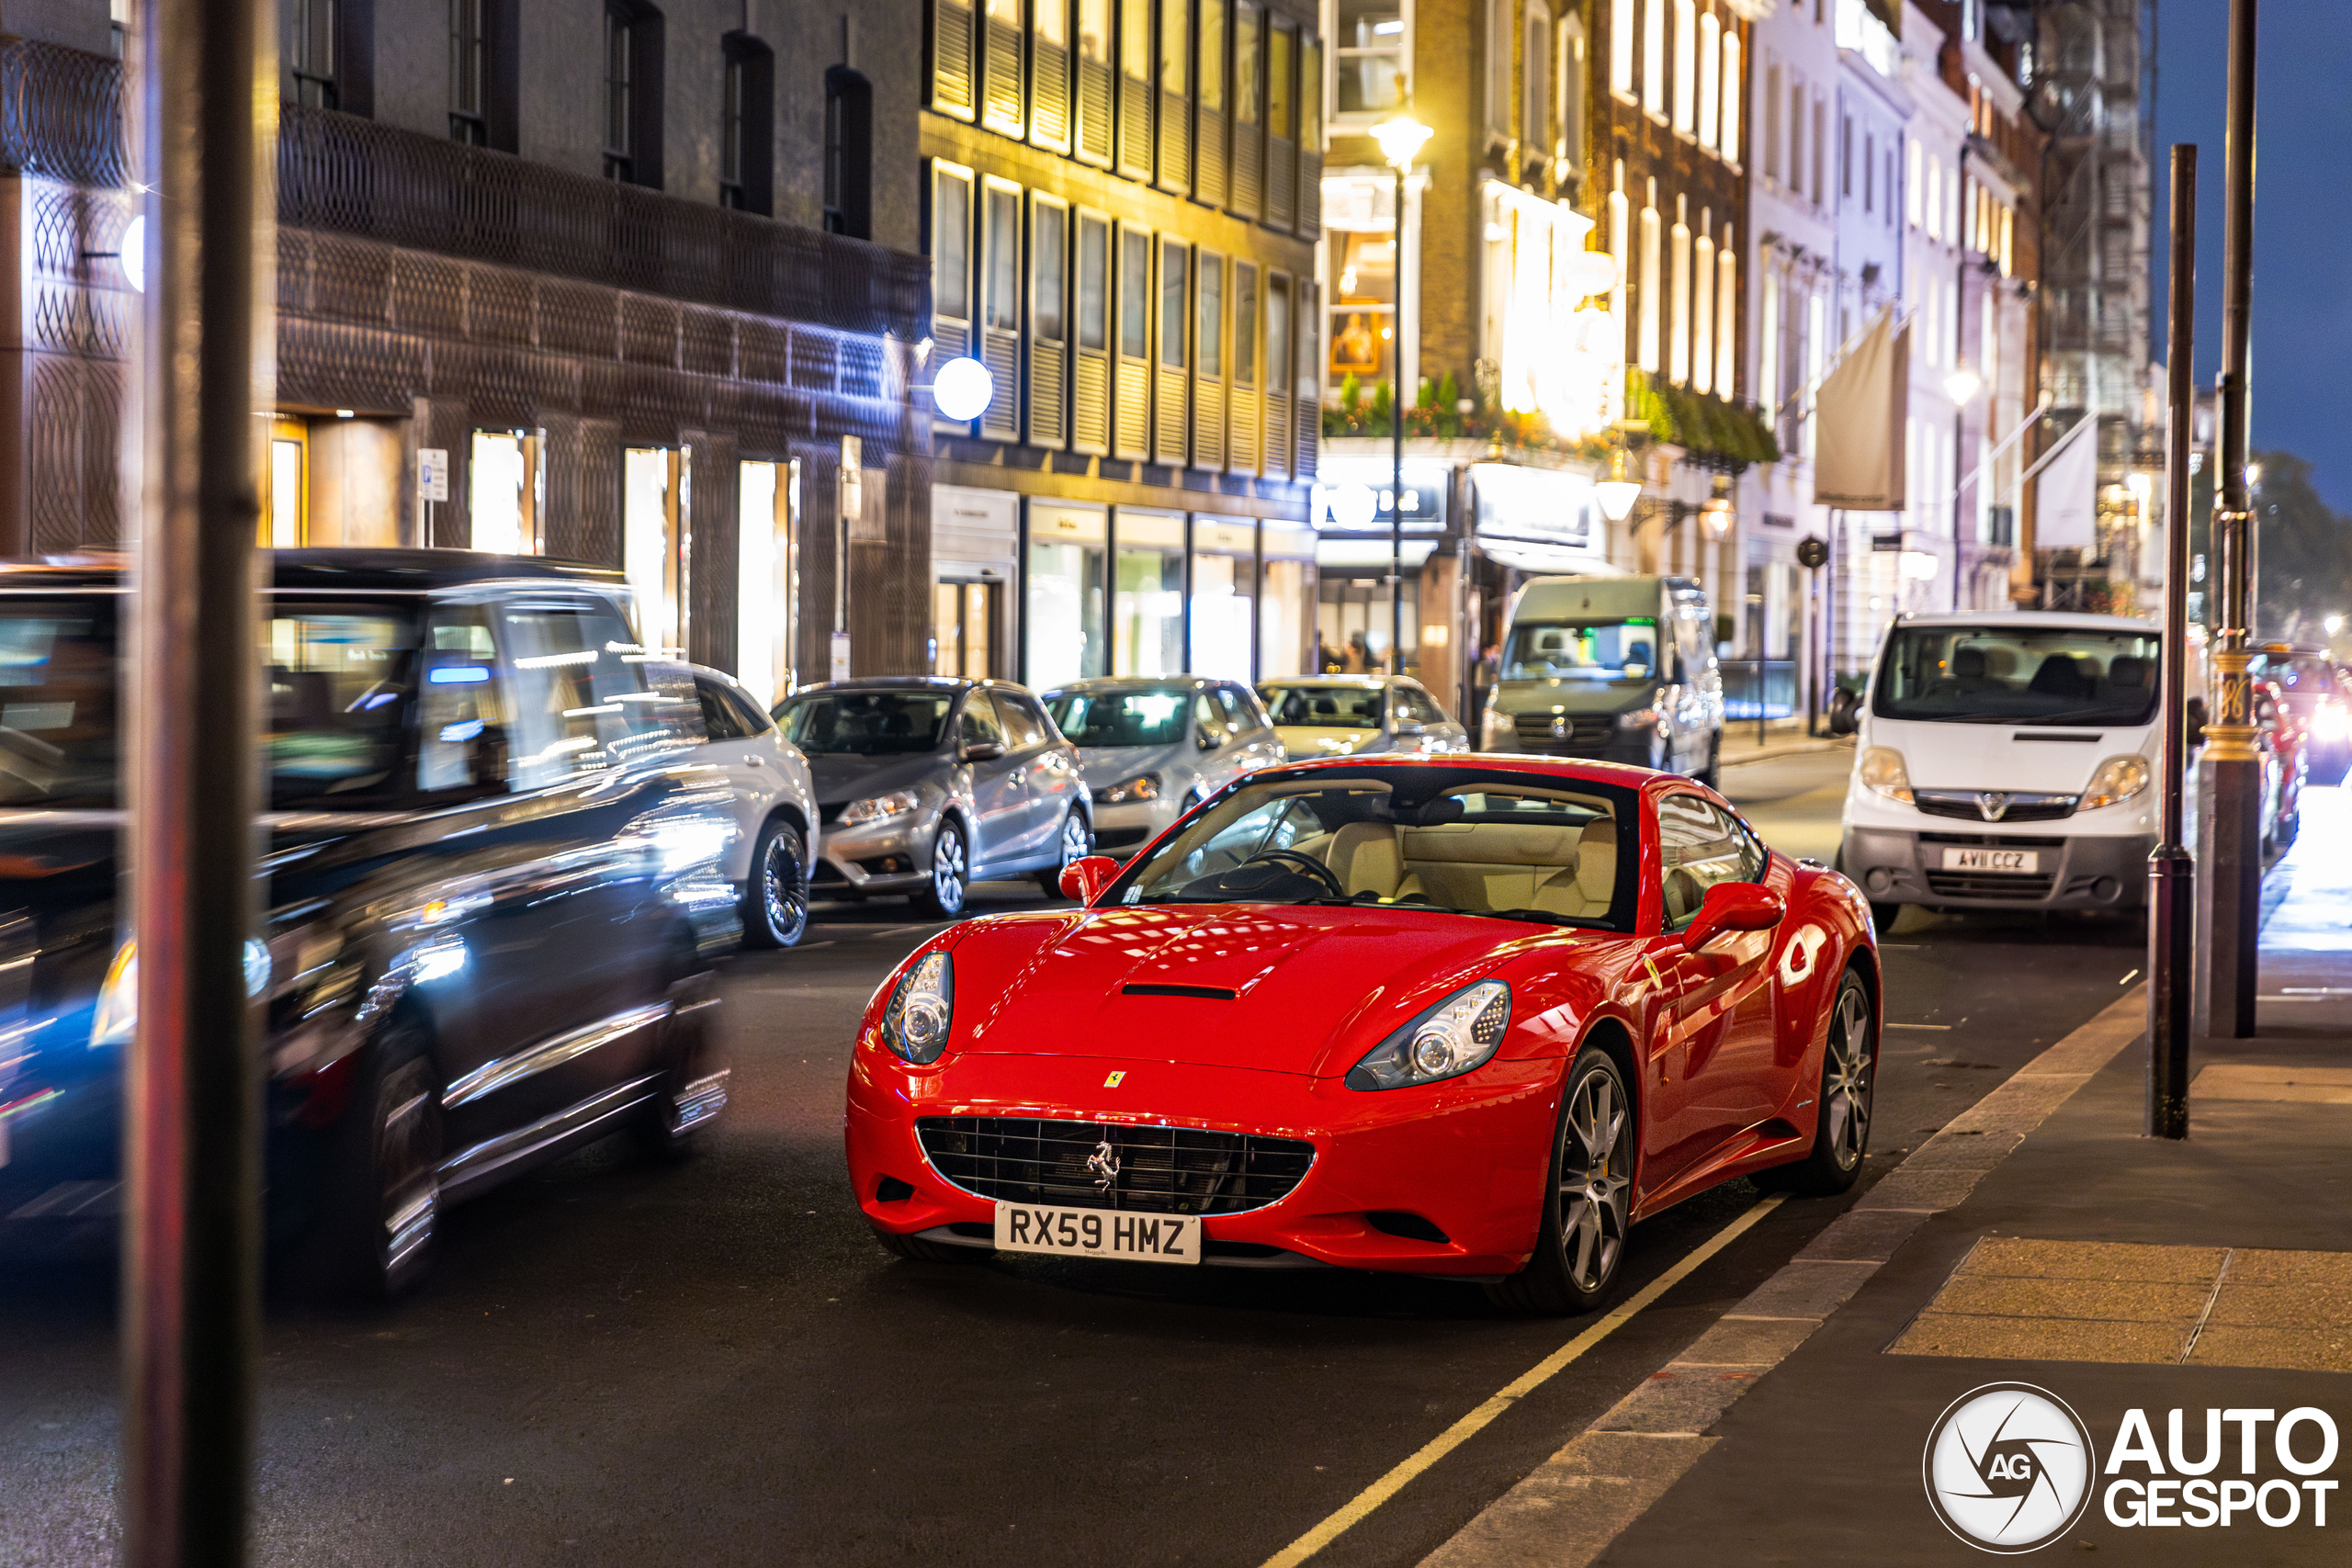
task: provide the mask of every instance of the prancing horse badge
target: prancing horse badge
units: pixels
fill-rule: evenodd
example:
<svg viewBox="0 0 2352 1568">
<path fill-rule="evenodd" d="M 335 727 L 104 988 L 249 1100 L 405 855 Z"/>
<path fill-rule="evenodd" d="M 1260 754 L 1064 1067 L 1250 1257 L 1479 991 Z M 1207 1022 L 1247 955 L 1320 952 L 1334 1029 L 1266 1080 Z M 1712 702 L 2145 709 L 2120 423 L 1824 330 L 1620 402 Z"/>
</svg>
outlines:
<svg viewBox="0 0 2352 1568">
<path fill-rule="evenodd" d="M 1124 1070 L 1111 1072 L 1105 1078 L 1103 1088 L 1116 1088 L 1120 1086 L 1125 1077 Z"/>
</svg>

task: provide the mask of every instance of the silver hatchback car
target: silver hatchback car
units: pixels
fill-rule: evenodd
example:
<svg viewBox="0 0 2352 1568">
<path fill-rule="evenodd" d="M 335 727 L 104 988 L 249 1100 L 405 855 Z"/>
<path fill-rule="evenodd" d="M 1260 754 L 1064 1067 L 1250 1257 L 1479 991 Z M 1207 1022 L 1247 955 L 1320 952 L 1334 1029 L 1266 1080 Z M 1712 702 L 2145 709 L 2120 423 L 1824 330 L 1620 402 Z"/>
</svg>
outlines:
<svg viewBox="0 0 2352 1568">
<path fill-rule="evenodd" d="M 865 678 L 802 688 L 774 709 L 778 726 L 808 760 L 822 824 L 822 852 L 814 868 L 811 891 L 817 897 L 905 895 L 928 914 L 960 916 L 971 881 L 1033 875 L 1047 893 L 1057 894 L 1060 871 L 1091 851 L 1091 805 L 1074 746 L 1057 733 L 1032 692 L 1012 683 L 931 677 Z"/>
<path fill-rule="evenodd" d="M 1263 705 L 1248 687 L 1237 682 L 1178 676 L 1091 679 L 1048 692 L 1045 701 L 1057 727 L 1080 750 L 1080 759 L 1095 804 L 1095 840 L 1100 852 L 1125 859 L 1193 806 L 1248 772 L 1283 761 L 1283 750 Z"/>
</svg>

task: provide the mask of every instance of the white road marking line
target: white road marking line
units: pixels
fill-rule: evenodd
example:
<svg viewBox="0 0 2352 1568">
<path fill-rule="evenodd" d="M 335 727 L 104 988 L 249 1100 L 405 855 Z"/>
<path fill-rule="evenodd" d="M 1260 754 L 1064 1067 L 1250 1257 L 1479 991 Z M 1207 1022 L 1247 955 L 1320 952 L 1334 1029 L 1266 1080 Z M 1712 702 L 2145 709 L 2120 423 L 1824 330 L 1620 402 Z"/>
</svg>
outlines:
<svg viewBox="0 0 2352 1568">
<path fill-rule="evenodd" d="M 1926 1023 L 1889 1022 L 1884 1026 L 1890 1030 L 1910 1030 L 1945 1032 L 1951 1031 L 1954 1026 L 1951 1025 Z"/>
<path fill-rule="evenodd" d="M 2128 984 L 2141 974 L 2141 970 L 2137 966 L 2128 973 L 2118 982 L 2119 986 Z"/>
<path fill-rule="evenodd" d="M 1404 1486 L 1619 1328 L 1768 1214 L 1785 1199 L 1777 1195 L 1764 1198 L 1606 1315 L 1457 1421 L 1317 1525 L 1266 1561 L 1261 1568 L 1295 1568 L 1397 1493 Z"/>
</svg>

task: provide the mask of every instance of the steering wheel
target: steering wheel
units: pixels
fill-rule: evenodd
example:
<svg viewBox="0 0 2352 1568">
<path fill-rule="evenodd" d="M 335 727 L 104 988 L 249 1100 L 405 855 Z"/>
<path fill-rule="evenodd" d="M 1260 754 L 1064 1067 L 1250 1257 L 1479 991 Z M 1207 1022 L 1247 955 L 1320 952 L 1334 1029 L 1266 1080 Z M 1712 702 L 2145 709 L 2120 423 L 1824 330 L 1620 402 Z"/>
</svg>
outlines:
<svg viewBox="0 0 2352 1568">
<path fill-rule="evenodd" d="M 1259 862 L 1277 862 L 1295 866 L 1327 888 L 1335 897 L 1344 898 L 1349 897 L 1339 879 L 1325 864 L 1304 852 L 1287 849 L 1279 849 L 1261 852 L 1249 857 L 1242 864 Z"/>
</svg>

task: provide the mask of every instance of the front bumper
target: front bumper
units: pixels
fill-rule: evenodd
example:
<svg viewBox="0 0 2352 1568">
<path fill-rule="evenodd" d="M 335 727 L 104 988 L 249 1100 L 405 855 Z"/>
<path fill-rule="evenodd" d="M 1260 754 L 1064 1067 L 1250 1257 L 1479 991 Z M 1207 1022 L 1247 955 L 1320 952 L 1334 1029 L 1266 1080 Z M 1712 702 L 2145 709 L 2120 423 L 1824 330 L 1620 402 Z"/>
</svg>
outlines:
<svg viewBox="0 0 2352 1568">
<path fill-rule="evenodd" d="M 833 822 L 824 827 L 821 852 L 815 863 L 810 890 L 815 897 L 883 896 L 918 891 L 929 885 L 932 851 L 938 822 L 936 814 L 911 813 L 848 828 Z"/>
<path fill-rule="evenodd" d="M 1841 846 L 1840 868 L 1876 903 L 1916 903 L 1940 908 L 2132 911 L 2144 905 L 2153 834 L 2072 837 L 2035 829 L 2038 824 L 1975 831 L 1958 820 L 1933 828 L 1907 829 L 1849 826 Z M 1943 870 L 1944 850 L 1973 847 L 2031 850 L 2038 858 L 2033 874 Z"/>
<path fill-rule="evenodd" d="M 1092 827 L 1096 852 L 1125 861 L 1173 823 L 1182 813 L 1182 799 L 1165 799 L 1105 806 L 1097 795 Z"/>
<path fill-rule="evenodd" d="M 1305 1140 L 1316 1148 L 1311 1167 L 1287 1195 L 1258 1210 L 1206 1217 L 1207 1260 L 1276 1266 L 1302 1261 L 1354 1269 L 1487 1279 L 1521 1269 L 1536 1244 L 1563 1062 L 1549 1058 L 1498 1061 L 1450 1083 L 1383 1092 L 1354 1092 L 1339 1081 L 1276 1072 L 1100 1057 L 961 1055 L 936 1069 L 910 1069 L 870 1040 L 858 1045 L 849 1087 L 845 1140 L 855 1196 L 876 1227 L 900 1235 L 959 1227 L 938 1240 L 986 1240 L 995 1201 L 948 1182 L 925 1156 L 914 1128 L 917 1117 L 1023 1116 L 1088 1122 L 1170 1125 Z M 1443 1242 L 1391 1234 L 1372 1222 L 1415 1215 L 1444 1235 Z"/>
</svg>

